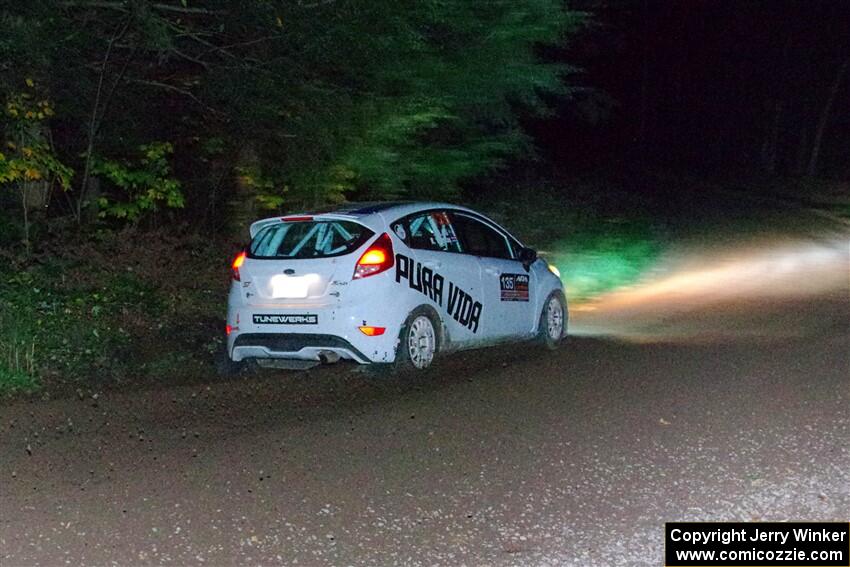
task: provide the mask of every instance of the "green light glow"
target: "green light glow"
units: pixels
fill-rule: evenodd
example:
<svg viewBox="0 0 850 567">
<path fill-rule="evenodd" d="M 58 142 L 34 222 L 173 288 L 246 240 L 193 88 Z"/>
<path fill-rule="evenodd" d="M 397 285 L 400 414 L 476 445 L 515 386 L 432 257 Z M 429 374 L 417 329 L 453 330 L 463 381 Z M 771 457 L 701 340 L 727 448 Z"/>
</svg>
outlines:
<svg viewBox="0 0 850 567">
<path fill-rule="evenodd" d="M 651 266 L 659 252 L 659 246 L 645 235 L 634 235 L 612 234 L 583 239 L 571 239 L 567 241 L 560 241 L 550 247 L 552 251 L 548 256 L 548 260 L 559 270 L 570 300 L 581 301 L 589 299 L 608 291 L 637 282 Z"/>
</svg>

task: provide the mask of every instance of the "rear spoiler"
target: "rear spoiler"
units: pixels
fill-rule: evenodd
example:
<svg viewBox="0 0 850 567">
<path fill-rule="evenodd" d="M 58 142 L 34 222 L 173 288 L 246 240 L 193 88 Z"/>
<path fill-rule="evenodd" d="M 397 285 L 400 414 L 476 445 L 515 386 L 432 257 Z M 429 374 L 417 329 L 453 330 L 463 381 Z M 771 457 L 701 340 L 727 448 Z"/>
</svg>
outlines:
<svg viewBox="0 0 850 567">
<path fill-rule="evenodd" d="M 289 215 L 282 217 L 275 217 L 259 220 L 251 224 L 249 229 L 250 237 L 253 239 L 256 234 L 265 227 L 278 223 L 285 222 L 301 222 L 311 220 L 354 220 L 356 216 L 333 213 L 323 213 L 325 214 L 311 215 L 307 214 L 301 215 Z"/>
</svg>

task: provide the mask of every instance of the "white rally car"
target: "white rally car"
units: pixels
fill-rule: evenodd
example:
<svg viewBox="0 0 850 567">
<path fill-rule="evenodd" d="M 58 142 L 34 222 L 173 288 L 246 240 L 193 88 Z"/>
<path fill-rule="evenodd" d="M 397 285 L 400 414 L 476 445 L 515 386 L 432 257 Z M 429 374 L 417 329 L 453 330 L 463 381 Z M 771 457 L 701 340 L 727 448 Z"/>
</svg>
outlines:
<svg viewBox="0 0 850 567">
<path fill-rule="evenodd" d="M 564 288 L 556 270 L 492 220 L 467 208 L 441 203 L 390 203 L 357 203 L 328 212 L 277 217 L 257 221 L 250 226 L 251 243 L 233 262 L 226 325 L 228 365 L 254 359 L 267 365 L 275 359 L 326 362 L 348 359 L 364 364 L 396 363 L 424 370 L 438 353 L 513 340 L 536 338 L 553 347 L 566 335 L 568 315 Z"/>
</svg>

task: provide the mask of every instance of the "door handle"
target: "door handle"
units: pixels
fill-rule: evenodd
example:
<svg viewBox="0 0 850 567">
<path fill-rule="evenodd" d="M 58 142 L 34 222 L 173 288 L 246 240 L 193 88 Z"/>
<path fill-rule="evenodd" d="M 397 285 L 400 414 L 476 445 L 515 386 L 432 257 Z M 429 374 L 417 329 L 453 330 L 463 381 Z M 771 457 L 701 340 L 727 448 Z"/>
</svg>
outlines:
<svg viewBox="0 0 850 567">
<path fill-rule="evenodd" d="M 500 275 L 500 271 L 498 269 L 492 268 L 485 268 L 485 272 L 488 274 L 496 276 Z"/>
<path fill-rule="evenodd" d="M 429 268 L 434 269 L 441 268 L 442 264 L 442 263 L 438 261 L 434 261 L 429 260 L 422 262 L 422 265 Z"/>
</svg>

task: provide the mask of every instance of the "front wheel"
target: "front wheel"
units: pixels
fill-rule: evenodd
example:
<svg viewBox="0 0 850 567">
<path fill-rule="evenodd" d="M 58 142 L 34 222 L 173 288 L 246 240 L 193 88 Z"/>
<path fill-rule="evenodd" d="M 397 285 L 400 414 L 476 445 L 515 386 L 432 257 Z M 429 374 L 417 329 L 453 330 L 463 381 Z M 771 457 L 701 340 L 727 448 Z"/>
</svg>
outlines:
<svg viewBox="0 0 850 567">
<path fill-rule="evenodd" d="M 398 349 L 396 360 L 400 366 L 406 366 L 418 370 L 423 370 L 429 367 L 432 363 L 439 347 L 439 340 L 436 326 L 432 317 L 424 310 L 415 310 L 408 318 L 400 333 Z"/>
<path fill-rule="evenodd" d="M 545 302 L 540 316 L 538 336 L 538 340 L 549 348 L 552 349 L 556 348 L 561 341 L 566 335 L 568 317 L 566 303 L 565 299 L 562 293 L 556 291 L 551 294 Z"/>
</svg>

